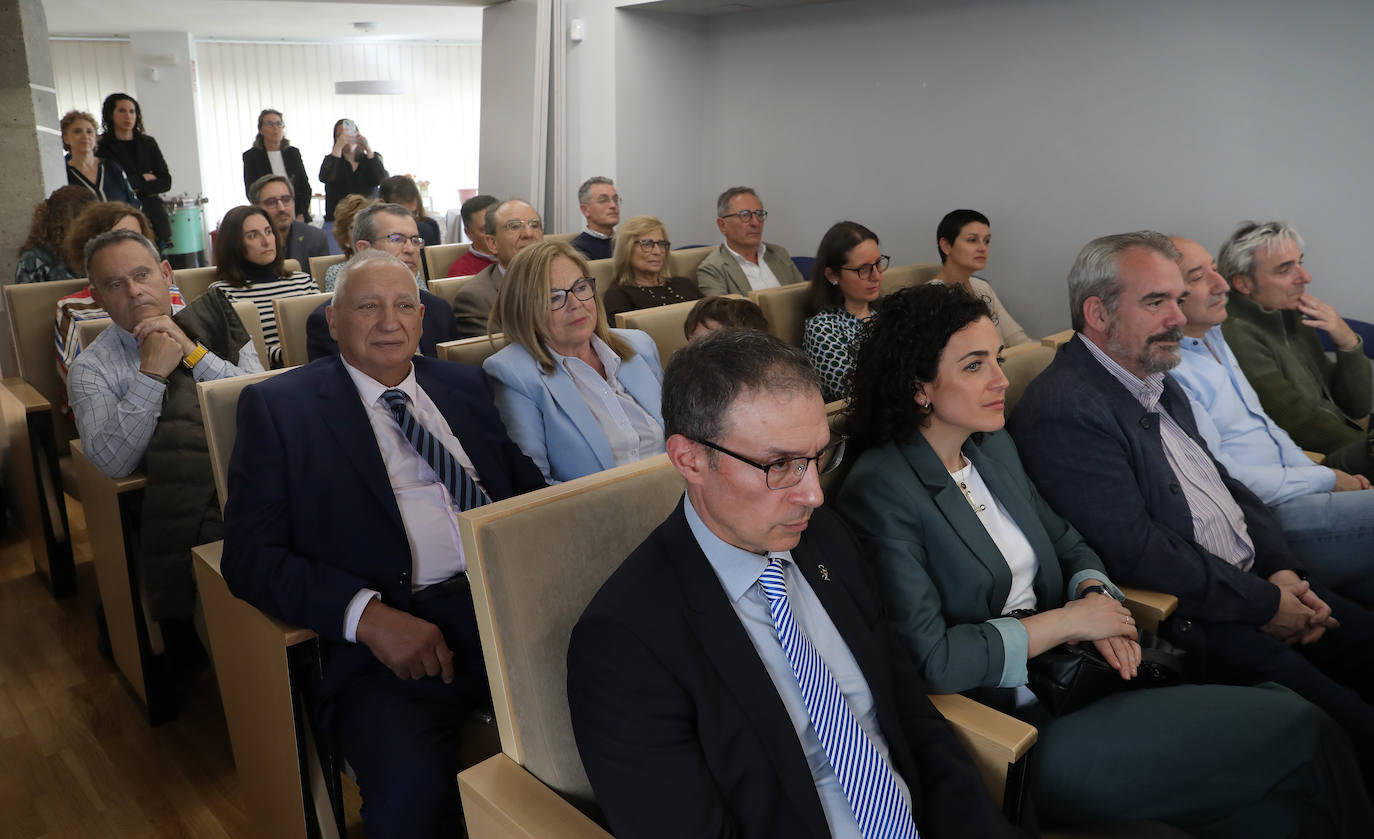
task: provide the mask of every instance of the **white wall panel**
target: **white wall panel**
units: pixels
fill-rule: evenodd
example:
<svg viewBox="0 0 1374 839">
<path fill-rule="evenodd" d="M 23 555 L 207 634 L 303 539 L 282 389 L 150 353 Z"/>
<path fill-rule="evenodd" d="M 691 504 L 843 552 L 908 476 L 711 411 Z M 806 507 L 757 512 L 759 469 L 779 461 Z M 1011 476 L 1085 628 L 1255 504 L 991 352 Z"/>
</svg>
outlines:
<svg viewBox="0 0 1374 839">
<path fill-rule="evenodd" d="M 317 175 L 321 161 L 332 148 L 332 127 L 337 118 L 352 118 L 383 159 L 389 174 L 412 174 L 417 181 L 429 180 L 430 212 L 442 219 L 444 210 L 460 205 L 459 189 L 477 187 L 480 100 L 480 46 L 403 43 L 367 44 L 260 44 L 198 41 L 197 46 L 203 180 L 210 203 L 206 214 L 213 227 L 229 208 L 245 202 L 241 156 L 254 140 L 257 114 L 266 107 L 283 111 L 288 139 L 300 150 L 315 193 L 324 193 Z M 387 96 L 335 95 L 334 81 L 398 79 L 407 82 L 407 94 Z"/>
<path fill-rule="evenodd" d="M 121 91 L 138 98 L 130 60 L 131 47 L 128 41 L 106 41 L 54 39 L 50 41 L 59 116 L 73 109 L 88 111 L 99 121 L 101 105 L 106 94 Z"/>
</svg>

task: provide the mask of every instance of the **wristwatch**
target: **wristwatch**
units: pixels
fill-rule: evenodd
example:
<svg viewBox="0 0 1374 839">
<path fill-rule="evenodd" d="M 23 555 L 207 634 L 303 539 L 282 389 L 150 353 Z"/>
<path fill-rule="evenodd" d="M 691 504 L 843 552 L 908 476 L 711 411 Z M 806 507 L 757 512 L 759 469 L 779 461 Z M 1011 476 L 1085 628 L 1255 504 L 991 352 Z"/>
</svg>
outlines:
<svg viewBox="0 0 1374 839">
<path fill-rule="evenodd" d="M 1096 584 L 1085 587 L 1078 595 L 1078 599 L 1081 599 L 1090 593 L 1098 593 L 1115 599 L 1121 602 L 1122 598 L 1117 597 L 1103 585 Z"/>
<path fill-rule="evenodd" d="M 197 363 L 209 352 L 204 346 L 197 342 L 194 350 L 188 355 L 183 358 L 182 363 L 188 370 L 192 370 Z"/>
</svg>

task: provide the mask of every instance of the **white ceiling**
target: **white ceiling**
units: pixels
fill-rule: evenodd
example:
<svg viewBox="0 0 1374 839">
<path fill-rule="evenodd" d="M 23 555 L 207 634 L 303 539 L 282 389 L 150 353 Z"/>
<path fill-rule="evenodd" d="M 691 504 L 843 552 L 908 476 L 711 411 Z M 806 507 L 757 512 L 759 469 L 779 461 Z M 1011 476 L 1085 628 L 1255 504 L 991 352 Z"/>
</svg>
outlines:
<svg viewBox="0 0 1374 839">
<path fill-rule="evenodd" d="M 492 4 L 493 0 L 369 0 L 365 3 L 299 0 L 110 0 L 42 0 L 50 35 L 126 36 L 134 31 L 186 31 L 199 38 L 300 41 L 380 40 L 391 39 L 481 42 L 482 6 Z M 353 22 L 374 21 L 378 27 L 367 34 L 354 29 Z"/>
</svg>

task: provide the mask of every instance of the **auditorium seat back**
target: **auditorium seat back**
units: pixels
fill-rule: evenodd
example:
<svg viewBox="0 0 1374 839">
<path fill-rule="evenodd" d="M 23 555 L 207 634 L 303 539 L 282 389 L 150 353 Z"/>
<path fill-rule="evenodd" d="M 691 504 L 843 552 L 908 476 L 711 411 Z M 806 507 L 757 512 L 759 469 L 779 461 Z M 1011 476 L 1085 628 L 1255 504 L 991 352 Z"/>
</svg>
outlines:
<svg viewBox="0 0 1374 839">
<path fill-rule="evenodd" d="M 261 373 L 216 380 L 198 382 L 197 387 L 202 413 L 203 426 L 216 488 L 222 510 L 227 500 L 227 470 L 236 435 L 236 415 L 238 399 L 242 390 L 249 385 L 268 379 L 285 371 L 274 370 Z"/>
<path fill-rule="evenodd" d="M 1024 344 L 1004 350 L 1003 371 L 1010 382 L 1004 394 L 1004 415 L 1009 417 L 1030 382 L 1048 367 L 1054 357 L 1056 350 L 1039 344 Z"/>
<path fill-rule="evenodd" d="M 588 261 L 589 275 L 596 279 L 596 298 L 598 306 L 603 306 L 602 302 L 606 290 L 610 287 L 613 276 L 613 259 L 605 259 Z"/>
<path fill-rule="evenodd" d="M 320 289 L 324 290 L 326 275 L 330 267 L 346 260 L 348 257 L 342 254 L 332 254 L 325 256 L 313 256 L 309 259 L 311 275 Z"/>
<path fill-rule="evenodd" d="M 779 287 L 750 292 L 749 297 L 759 305 L 769 324 L 769 332 L 793 346 L 800 347 L 802 343 L 805 315 L 805 303 L 810 292 L 810 283 L 796 283 Z"/>
<path fill-rule="evenodd" d="M 16 361 L 18 375 L 51 404 L 55 439 L 61 453 L 65 453 L 67 441 L 76 436 L 75 424 L 58 409 L 65 401 L 65 389 L 57 370 L 54 344 L 56 305 L 59 298 L 84 290 L 88 284 L 86 278 L 61 281 L 4 285 L 4 290 L 12 347 Z"/>
<path fill-rule="evenodd" d="M 439 358 L 443 360 L 472 365 L 480 367 L 485 360 L 505 346 L 508 342 L 503 333 L 497 333 L 491 336 L 480 336 L 439 343 L 437 347 Z"/>
<path fill-rule="evenodd" d="M 642 330 L 652 338 L 657 346 L 661 365 L 666 366 L 671 355 L 688 342 L 682 329 L 687 316 L 697 301 L 685 301 L 652 308 L 619 313 L 616 316 L 616 327 Z"/>
<path fill-rule="evenodd" d="M 434 280 L 428 282 L 430 292 L 446 301 L 452 306 L 460 289 L 472 277 L 454 277 Z"/>
<path fill-rule="evenodd" d="M 459 522 L 503 752 L 553 789 L 574 799 L 590 800 L 593 795 L 574 742 L 566 693 L 566 655 L 572 627 L 607 577 L 671 512 L 685 488 L 685 483 L 664 454 L 462 513 Z"/>
<path fill-rule="evenodd" d="M 928 282 L 938 275 L 942 266 L 937 263 L 925 263 L 891 267 L 884 272 L 881 293 L 885 295 L 893 293 L 899 289 Z"/>
<path fill-rule="evenodd" d="M 1041 343 L 1045 346 L 1055 349 L 1071 340 L 1074 334 L 1074 329 L 1067 329 L 1062 331 L 1046 336 L 1041 339 Z"/>
<path fill-rule="evenodd" d="M 467 253 L 471 246 L 467 243 L 455 243 L 426 246 L 422 251 L 422 261 L 425 278 L 428 282 L 447 277 L 449 266 L 457 259 Z"/>
<path fill-rule="evenodd" d="M 569 245 L 580 233 L 580 231 L 576 232 L 553 234 L 546 234 L 543 240 L 550 241 L 555 241 L 562 242 Z"/>
<path fill-rule="evenodd" d="M 173 283 L 179 288 L 184 302 L 188 304 L 203 295 L 216 278 L 217 269 L 213 266 L 193 268 L 177 269 L 173 270 Z"/>
<path fill-rule="evenodd" d="M 307 321 L 311 313 L 322 304 L 331 301 L 333 296 L 332 292 L 323 292 L 315 294 L 289 297 L 279 297 L 272 300 L 282 352 L 283 366 L 290 367 L 308 363 L 307 340 Z"/>
</svg>

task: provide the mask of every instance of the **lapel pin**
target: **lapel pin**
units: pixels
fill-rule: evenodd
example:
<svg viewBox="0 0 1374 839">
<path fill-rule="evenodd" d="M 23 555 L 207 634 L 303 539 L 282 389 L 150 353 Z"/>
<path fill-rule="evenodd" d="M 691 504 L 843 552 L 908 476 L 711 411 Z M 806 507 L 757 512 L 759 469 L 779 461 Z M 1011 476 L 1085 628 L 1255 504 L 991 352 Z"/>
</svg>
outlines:
<svg viewBox="0 0 1374 839">
<path fill-rule="evenodd" d="M 829 581 L 830 579 L 829 574 L 827 568 L 823 565 L 817 565 L 818 569 L 824 581 Z"/>
</svg>

